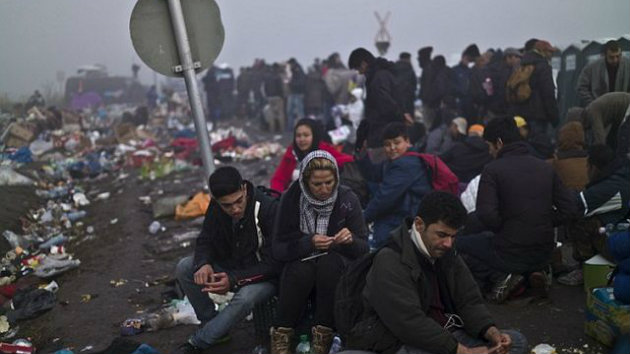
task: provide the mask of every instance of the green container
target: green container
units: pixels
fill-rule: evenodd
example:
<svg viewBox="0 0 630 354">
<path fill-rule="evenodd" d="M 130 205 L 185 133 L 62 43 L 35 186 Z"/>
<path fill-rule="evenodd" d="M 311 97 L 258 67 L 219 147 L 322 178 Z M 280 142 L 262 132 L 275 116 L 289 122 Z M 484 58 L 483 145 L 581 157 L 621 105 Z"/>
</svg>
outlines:
<svg viewBox="0 0 630 354">
<path fill-rule="evenodd" d="M 584 288 L 587 293 L 591 291 L 593 288 L 606 287 L 611 276 L 611 274 L 615 267 L 616 266 L 602 256 L 598 254 L 585 262 L 583 266 Z"/>
</svg>

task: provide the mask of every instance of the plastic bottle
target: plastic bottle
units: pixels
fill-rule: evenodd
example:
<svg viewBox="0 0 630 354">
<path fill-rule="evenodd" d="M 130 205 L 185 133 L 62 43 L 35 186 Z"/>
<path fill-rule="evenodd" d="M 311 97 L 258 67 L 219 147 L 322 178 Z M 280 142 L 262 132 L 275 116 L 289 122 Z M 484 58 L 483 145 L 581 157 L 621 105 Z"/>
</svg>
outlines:
<svg viewBox="0 0 630 354">
<path fill-rule="evenodd" d="M 161 226 L 161 225 L 159 221 L 154 221 L 150 224 L 149 229 L 149 231 L 151 234 L 155 234 L 160 230 Z"/>
<path fill-rule="evenodd" d="M 338 336 L 334 336 L 329 353 L 330 354 L 335 354 L 342 351 L 343 350 L 342 345 L 341 338 Z"/>
<path fill-rule="evenodd" d="M 84 217 L 87 215 L 87 212 L 83 210 L 78 211 L 72 212 L 65 214 L 65 216 L 71 221 L 75 221 Z"/>
<path fill-rule="evenodd" d="M 621 231 L 627 231 L 630 225 L 628 222 L 621 222 L 616 224 L 610 223 L 605 225 L 605 227 L 600 227 L 599 232 L 600 234 L 604 235 L 604 234 L 609 236 L 613 233 Z"/>
<path fill-rule="evenodd" d="M 296 354 L 310 354 L 311 350 L 310 343 L 307 335 L 303 334 L 305 335 L 300 335 L 300 341 L 296 348 Z"/>
</svg>

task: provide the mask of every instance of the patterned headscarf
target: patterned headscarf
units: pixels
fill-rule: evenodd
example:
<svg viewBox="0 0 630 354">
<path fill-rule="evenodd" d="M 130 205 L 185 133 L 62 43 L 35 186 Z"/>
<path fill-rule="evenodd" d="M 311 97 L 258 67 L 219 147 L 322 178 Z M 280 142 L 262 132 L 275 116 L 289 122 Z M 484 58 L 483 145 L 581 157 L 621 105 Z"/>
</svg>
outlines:
<svg viewBox="0 0 630 354">
<path fill-rule="evenodd" d="M 302 192 L 300 198 L 300 228 L 303 233 L 308 234 L 320 234 L 325 235 L 327 231 L 329 220 L 337 197 L 339 184 L 339 173 L 335 158 L 328 152 L 321 150 L 315 150 L 307 155 L 300 164 L 300 171 L 299 184 Z M 304 172 L 310 161 L 317 158 L 323 158 L 331 161 L 335 168 L 335 174 L 336 182 L 333 193 L 327 200 L 322 201 L 315 198 L 311 195 L 307 183 L 304 179 Z"/>
</svg>

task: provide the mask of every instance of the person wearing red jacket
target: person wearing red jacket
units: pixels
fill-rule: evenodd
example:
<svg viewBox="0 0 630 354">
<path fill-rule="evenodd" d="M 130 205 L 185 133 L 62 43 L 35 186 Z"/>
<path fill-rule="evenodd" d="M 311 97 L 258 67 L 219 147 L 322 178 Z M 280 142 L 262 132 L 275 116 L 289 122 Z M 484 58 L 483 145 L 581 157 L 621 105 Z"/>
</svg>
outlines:
<svg viewBox="0 0 630 354">
<path fill-rule="evenodd" d="M 298 121 L 294 129 L 294 136 L 293 143 L 287 149 L 270 182 L 270 188 L 282 192 L 288 189 L 292 181 L 296 180 L 299 175 L 299 162 L 309 153 L 315 150 L 323 150 L 331 154 L 335 159 L 340 169 L 346 163 L 354 160 L 353 156 L 339 152 L 330 144 L 321 140 L 321 130 L 316 121 L 309 118 L 304 118 Z"/>
</svg>

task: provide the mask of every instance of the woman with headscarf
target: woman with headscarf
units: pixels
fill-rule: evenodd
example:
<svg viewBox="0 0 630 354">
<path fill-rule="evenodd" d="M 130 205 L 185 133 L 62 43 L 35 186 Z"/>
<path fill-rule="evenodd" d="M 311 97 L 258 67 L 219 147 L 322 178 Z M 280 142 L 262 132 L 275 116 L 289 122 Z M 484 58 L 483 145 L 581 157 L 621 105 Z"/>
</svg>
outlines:
<svg viewBox="0 0 630 354">
<path fill-rule="evenodd" d="M 334 158 L 341 169 L 346 162 L 353 161 L 353 157 L 339 152 L 331 145 L 323 141 L 321 137 L 321 129 L 316 120 L 305 118 L 298 121 L 295 127 L 293 142 L 287 149 L 271 180 L 270 185 L 271 189 L 282 192 L 286 190 L 293 181 L 297 180 L 299 173 L 299 164 L 307 154 L 318 149 L 329 152 Z"/>
<path fill-rule="evenodd" d="M 271 354 L 286 354 L 291 352 L 290 347 L 295 328 L 313 292 L 315 309 L 312 331 L 311 353 L 320 354 L 328 354 L 333 338 L 334 318 L 333 313 L 335 288 L 340 277 L 348 263 L 368 252 L 367 231 L 358 199 L 350 189 L 339 184 L 339 172 L 334 157 L 325 151 L 317 150 L 308 154 L 302 161 L 299 178 L 284 194 L 278 208 L 272 247 L 275 259 L 286 263 L 281 278 L 276 318 L 271 334 Z"/>
</svg>

